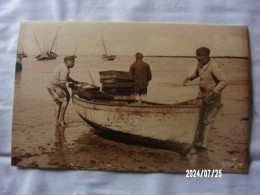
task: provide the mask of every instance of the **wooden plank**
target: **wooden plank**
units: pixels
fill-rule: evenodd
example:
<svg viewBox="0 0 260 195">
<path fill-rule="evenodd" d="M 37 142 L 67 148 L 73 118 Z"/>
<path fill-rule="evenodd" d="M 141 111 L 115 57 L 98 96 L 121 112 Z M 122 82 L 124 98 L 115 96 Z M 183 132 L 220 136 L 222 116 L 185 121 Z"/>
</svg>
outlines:
<svg viewBox="0 0 260 195">
<path fill-rule="evenodd" d="M 133 78 L 131 74 L 127 75 L 100 75 L 100 78 L 103 79 L 126 79 L 133 80 Z"/>
<path fill-rule="evenodd" d="M 110 79 L 102 79 L 101 78 L 100 83 L 104 83 L 108 84 L 113 83 L 134 83 L 134 80 L 128 79 L 120 79 L 112 78 Z"/>
<path fill-rule="evenodd" d="M 99 74 L 102 75 L 126 75 L 130 73 L 126 71 L 124 71 L 110 70 L 106 71 L 100 71 Z"/>
<path fill-rule="evenodd" d="M 109 71 L 101 71 L 99 72 L 101 80 L 102 79 L 126 79 L 133 80 L 133 79 L 132 75 L 128 72 L 122 71 L 118 71 L 113 70 Z"/>
<path fill-rule="evenodd" d="M 135 96 L 133 95 L 122 95 L 118 96 L 120 95 L 115 95 L 114 98 L 114 100 L 136 100 Z"/>
<path fill-rule="evenodd" d="M 135 83 L 103 83 L 102 86 L 102 88 L 121 88 L 130 87 L 134 87 L 135 85 Z"/>
<path fill-rule="evenodd" d="M 134 93 L 134 89 L 133 87 L 129 87 L 127 88 L 102 88 L 103 91 L 110 94 L 117 95 L 121 95 L 119 96 L 123 95 L 127 95 L 125 96 L 130 95 L 132 95 Z"/>
</svg>

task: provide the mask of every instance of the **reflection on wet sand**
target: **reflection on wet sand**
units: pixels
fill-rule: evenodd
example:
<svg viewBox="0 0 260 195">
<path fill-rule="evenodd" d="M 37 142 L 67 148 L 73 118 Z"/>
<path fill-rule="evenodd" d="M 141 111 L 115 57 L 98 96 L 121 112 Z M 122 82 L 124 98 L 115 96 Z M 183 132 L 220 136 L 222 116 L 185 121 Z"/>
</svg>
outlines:
<svg viewBox="0 0 260 195">
<path fill-rule="evenodd" d="M 49 154 L 49 165 L 54 165 L 54 167 L 57 166 L 57 168 L 67 168 L 71 166 L 71 155 L 69 147 L 65 137 L 65 129 L 64 127 L 60 125 L 56 125 L 55 134 L 54 148 L 52 153 Z"/>
<path fill-rule="evenodd" d="M 16 84 L 20 82 L 22 78 L 22 72 L 16 72 L 15 75 L 15 82 Z"/>
<path fill-rule="evenodd" d="M 208 156 L 208 151 L 203 149 L 197 149 L 196 151 L 192 152 L 186 156 L 190 166 L 188 167 L 192 167 L 194 169 L 212 169 L 212 168 L 209 157 Z M 201 166 L 202 164 L 203 166 L 203 167 Z"/>
<path fill-rule="evenodd" d="M 58 142 L 53 153 L 50 156 L 50 164 L 52 168 L 65 168 L 69 166 L 74 169 L 82 169 L 101 170 L 132 171 L 144 171 L 144 172 L 156 170 L 160 172 L 164 172 L 173 171 L 177 172 L 186 170 L 186 167 L 190 167 L 188 159 L 184 156 L 178 153 L 173 151 L 136 145 L 108 139 L 96 135 L 93 130 L 79 137 L 75 140 L 73 145 L 67 144 L 65 136 L 61 136 L 63 132 L 60 128 L 56 133 L 56 138 Z"/>
</svg>

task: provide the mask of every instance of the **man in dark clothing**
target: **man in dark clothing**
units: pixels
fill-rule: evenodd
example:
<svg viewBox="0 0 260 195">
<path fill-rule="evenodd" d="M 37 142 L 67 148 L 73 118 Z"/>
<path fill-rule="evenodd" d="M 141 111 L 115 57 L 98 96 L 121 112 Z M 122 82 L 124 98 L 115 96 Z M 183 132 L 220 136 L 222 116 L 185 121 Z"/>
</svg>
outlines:
<svg viewBox="0 0 260 195">
<path fill-rule="evenodd" d="M 148 83 L 152 78 L 152 76 L 150 68 L 148 64 L 142 60 L 143 56 L 143 54 L 141 53 L 136 53 L 136 61 L 131 65 L 130 70 L 129 70 L 135 80 L 135 95 L 139 95 L 140 99 L 142 99 L 146 97 L 147 95 L 147 89 Z"/>
</svg>

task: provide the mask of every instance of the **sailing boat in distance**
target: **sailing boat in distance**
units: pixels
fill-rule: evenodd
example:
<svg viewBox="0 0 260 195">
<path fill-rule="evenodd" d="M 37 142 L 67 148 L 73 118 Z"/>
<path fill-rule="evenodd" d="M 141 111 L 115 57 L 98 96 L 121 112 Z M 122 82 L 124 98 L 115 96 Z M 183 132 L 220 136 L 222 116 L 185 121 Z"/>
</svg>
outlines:
<svg viewBox="0 0 260 195">
<path fill-rule="evenodd" d="M 37 61 L 53 60 L 55 60 L 56 59 L 58 55 L 52 51 L 55 41 L 56 41 L 59 30 L 58 31 L 55 37 L 50 50 L 48 51 L 46 51 L 42 52 L 41 48 L 35 35 L 34 33 L 34 35 L 36 42 L 39 48 L 41 53 L 40 54 L 36 56 Z"/>
<path fill-rule="evenodd" d="M 102 37 L 102 41 L 105 53 L 105 54 L 102 55 L 102 59 L 107 60 L 114 60 L 116 57 L 116 55 L 108 55 L 106 49 L 104 42 L 103 35 Z"/>
</svg>

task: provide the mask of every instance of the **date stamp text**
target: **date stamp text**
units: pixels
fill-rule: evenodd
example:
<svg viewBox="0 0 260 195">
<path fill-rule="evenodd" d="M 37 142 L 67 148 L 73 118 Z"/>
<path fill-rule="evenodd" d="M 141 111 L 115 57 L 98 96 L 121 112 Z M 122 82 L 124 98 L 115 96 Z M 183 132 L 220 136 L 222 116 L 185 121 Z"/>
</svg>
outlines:
<svg viewBox="0 0 260 195">
<path fill-rule="evenodd" d="M 207 178 L 211 177 L 214 178 L 212 177 L 218 178 L 222 177 L 222 170 L 220 169 L 212 169 L 214 170 L 208 169 L 203 169 L 199 170 L 198 168 L 198 170 L 194 169 L 187 169 L 186 172 L 186 177 L 190 178 L 199 177 L 199 178 L 204 177 L 209 177 Z"/>
</svg>

